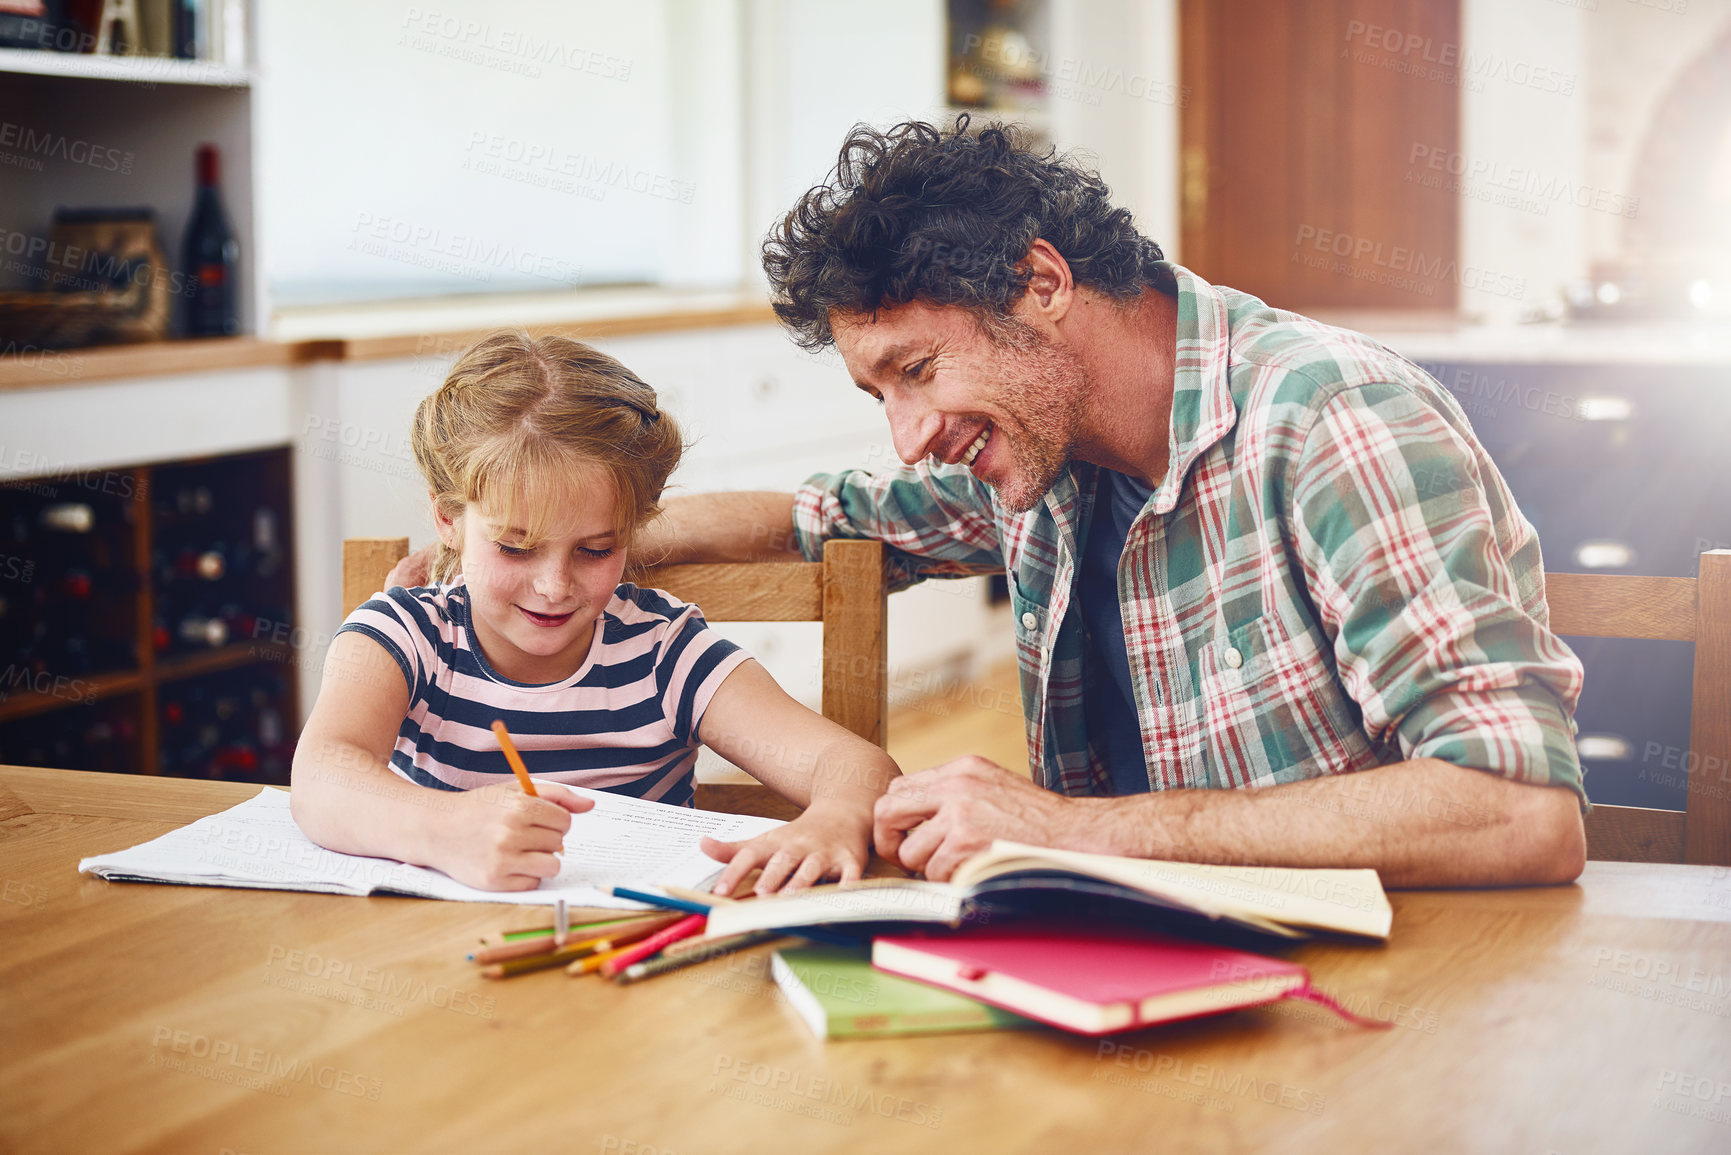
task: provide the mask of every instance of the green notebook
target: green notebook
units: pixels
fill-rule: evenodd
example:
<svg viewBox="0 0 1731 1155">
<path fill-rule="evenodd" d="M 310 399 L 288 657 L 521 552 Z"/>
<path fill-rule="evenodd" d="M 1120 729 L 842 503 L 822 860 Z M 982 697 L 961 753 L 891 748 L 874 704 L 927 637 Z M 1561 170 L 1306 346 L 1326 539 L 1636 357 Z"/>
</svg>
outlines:
<svg viewBox="0 0 1731 1155">
<path fill-rule="evenodd" d="M 860 1038 L 1035 1027 L 1037 1022 L 956 993 L 886 974 L 871 967 L 869 950 L 813 946 L 775 951 L 771 974 L 791 1004 L 818 1038 Z"/>
</svg>

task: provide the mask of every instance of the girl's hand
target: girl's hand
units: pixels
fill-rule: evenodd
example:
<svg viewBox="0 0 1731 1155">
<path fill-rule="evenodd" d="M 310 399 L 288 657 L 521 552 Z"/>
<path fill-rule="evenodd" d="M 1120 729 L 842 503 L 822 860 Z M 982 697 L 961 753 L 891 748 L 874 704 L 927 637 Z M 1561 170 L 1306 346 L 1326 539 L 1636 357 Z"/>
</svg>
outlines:
<svg viewBox="0 0 1731 1155">
<path fill-rule="evenodd" d="M 839 875 L 842 882 L 859 880 L 870 854 L 870 819 L 861 817 L 854 808 L 827 808 L 817 804 L 789 823 L 744 842 L 730 843 L 705 837 L 700 845 L 705 854 L 728 865 L 712 889 L 716 894 L 731 895 L 741 880 L 755 867 L 763 868 L 754 890 L 759 896 L 811 886 L 827 877 Z"/>
<path fill-rule="evenodd" d="M 537 782 L 538 797 L 530 797 L 513 781 L 459 793 L 429 792 L 429 802 L 436 804 L 450 798 L 451 809 L 436 830 L 426 856 L 427 863 L 474 888 L 498 891 L 522 891 L 536 888 L 541 879 L 555 876 L 561 867 L 557 856 L 573 815 L 592 809 L 595 802 L 561 785 Z"/>
</svg>

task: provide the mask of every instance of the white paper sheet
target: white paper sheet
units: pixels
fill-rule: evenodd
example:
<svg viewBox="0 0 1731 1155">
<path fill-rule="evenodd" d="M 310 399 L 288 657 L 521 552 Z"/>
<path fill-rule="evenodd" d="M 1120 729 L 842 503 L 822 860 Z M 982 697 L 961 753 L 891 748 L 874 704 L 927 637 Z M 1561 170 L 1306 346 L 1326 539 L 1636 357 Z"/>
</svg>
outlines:
<svg viewBox="0 0 1731 1155">
<path fill-rule="evenodd" d="M 561 872 L 532 892 L 491 892 L 469 887 L 436 870 L 383 859 L 341 854 L 316 845 L 301 832 L 290 812 L 288 791 L 267 787 L 246 802 L 135 847 L 82 860 L 78 869 L 112 880 L 148 881 L 360 895 L 388 891 L 448 900 L 550 906 L 560 897 L 574 905 L 638 909 L 642 904 L 612 896 L 611 887 L 668 884 L 699 888 L 720 871 L 722 865 L 702 854 L 698 841 L 705 835 L 728 841 L 746 839 L 782 824 L 780 820 L 687 809 L 594 790 L 572 788 L 597 802 L 593 810 L 574 816 L 566 838 Z"/>
</svg>

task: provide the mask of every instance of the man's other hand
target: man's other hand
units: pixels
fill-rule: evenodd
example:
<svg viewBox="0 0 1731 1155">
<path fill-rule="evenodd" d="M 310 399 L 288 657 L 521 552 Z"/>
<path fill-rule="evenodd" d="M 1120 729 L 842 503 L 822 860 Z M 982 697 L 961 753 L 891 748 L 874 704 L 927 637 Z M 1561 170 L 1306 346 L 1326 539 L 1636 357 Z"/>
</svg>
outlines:
<svg viewBox="0 0 1731 1155">
<path fill-rule="evenodd" d="M 383 585 L 386 589 L 396 586 L 413 589 L 430 585 L 432 566 L 436 548 L 435 544 L 426 546 L 409 554 L 398 562 L 389 572 Z"/>
</svg>

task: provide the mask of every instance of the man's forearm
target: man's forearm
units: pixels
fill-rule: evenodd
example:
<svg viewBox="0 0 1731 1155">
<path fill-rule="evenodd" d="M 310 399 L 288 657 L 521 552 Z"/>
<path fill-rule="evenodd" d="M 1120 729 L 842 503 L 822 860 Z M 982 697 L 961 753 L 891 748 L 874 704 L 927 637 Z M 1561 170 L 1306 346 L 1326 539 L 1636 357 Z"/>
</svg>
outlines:
<svg viewBox="0 0 1731 1155">
<path fill-rule="evenodd" d="M 670 498 L 663 503 L 663 513 L 640 533 L 632 552 L 645 565 L 679 564 L 699 562 L 797 561 L 801 556 L 793 529 L 793 494 L 759 491 L 739 491 Z"/>
<path fill-rule="evenodd" d="M 1087 800 L 1088 820 L 1107 852 L 1143 857 L 1210 862 L 1308 867 L 1372 867 L 1387 885 L 1399 887 L 1524 885 L 1567 882 L 1579 875 L 1585 853 L 1576 795 L 1565 789 L 1527 785 L 1428 758 L 1365 771 L 1252 790 L 1178 790 L 1128 798 Z"/>
</svg>

